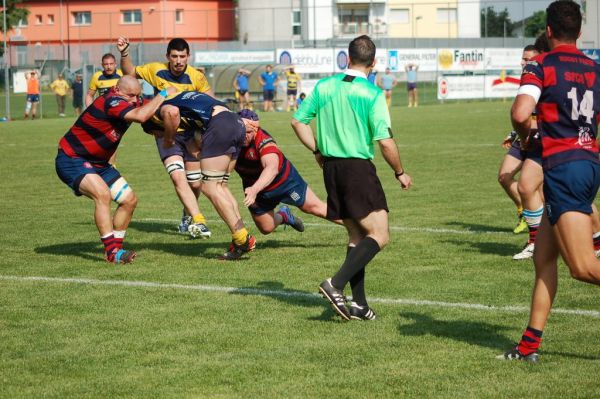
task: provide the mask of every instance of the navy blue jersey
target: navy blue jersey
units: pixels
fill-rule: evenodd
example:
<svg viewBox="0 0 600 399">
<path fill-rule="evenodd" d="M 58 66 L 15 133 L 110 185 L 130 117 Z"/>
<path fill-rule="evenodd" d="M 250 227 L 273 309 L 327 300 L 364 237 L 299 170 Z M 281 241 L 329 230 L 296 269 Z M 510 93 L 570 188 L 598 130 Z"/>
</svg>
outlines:
<svg viewBox="0 0 600 399">
<path fill-rule="evenodd" d="M 181 117 L 180 128 L 184 130 L 202 130 L 209 122 L 212 116 L 214 106 L 221 106 L 226 107 L 226 104 L 206 94 L 194 91 L 184 91 L 165 101 L 162 105 L 173 105 L 179 108 L 180 116 Z"/>
<path fill-rule="evenodd" d="M 598 163 L 598 149 L 596 141 L 600 110 L 600 66 L 572 45 L 561 45 L 549 52 L 537 56 L 527 62 L 522 75 L 520 94 L 529 94 L 537 100 L 536 106 L 538 126 L 541 133 L 543 166 L 546 170 L 565 162 L 576 160 L 591 160 Z"/>
</svg>

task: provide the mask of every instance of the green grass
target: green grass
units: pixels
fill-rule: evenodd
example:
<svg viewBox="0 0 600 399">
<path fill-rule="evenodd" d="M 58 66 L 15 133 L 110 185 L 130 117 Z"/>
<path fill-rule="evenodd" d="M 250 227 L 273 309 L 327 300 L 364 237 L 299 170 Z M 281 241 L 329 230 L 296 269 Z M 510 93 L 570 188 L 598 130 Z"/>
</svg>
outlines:
<svg viewBox="0 0 600 399">
<path fill-rule="evenodd" d="M 367 293 L 370 298 L 420 300 L 495 306 L 488 310 L 372 301 L 378 321 L 341 323 L 321 298 L 312 295 L 320 282 L 338 269 L 345 252 L 345 231 L 308 215 L 306 233 L 282 229 L 268 236 L 257 236 L 257 250 L 240 262 L 226 263 L 214 259 L 227 248 L 231 236 L 206 199 L 200 199 L 214 236 L 208 241 L 192 241 L 175 233 L 181 208 L 151 138 L 133 125 L 119 149 L 118 167 L 141 199 L 125 242 L 139 254 L 133 265 L 115 266 L 102 261 L 102 248 L 93 221 L 93 202 L 76 197 L 57 178 L 53 166 L 58 141 L 72 122 L 69 118 L 0 124 L 1 193 L 0 230 L 3 251 L 0 270 L 0 398 L 130 397 L 371 398 L 596 397 L 600 389 L 596 374 L 600 358 L 600 319 L 584 315 L 552 314 L 545 332 L 541 365 L 499 362 L 493 358 L 518 339 L 527 322 L 527 311 L 502 311 L 506 306 L 528 307 L 533 276 L 532 262 L 511 260 L 526 238 L 511 234 L 516 220 L 514 208 L 495 179 L 504 152 L 499 144 L 508 130 L 508 102 L 470 102 L 392 109 L 393 126 L 405 167 L 415 180 L 413 190 L 403 192 L 379 154 L 376 162 L 390 205 L 391 242 L 367 268 Z M 262 114 L 262 121 L 319 196 L 325 197 L 321 174 L 311 153 L 301 146 L 289 126 L 291 113 Z M 562 263 L 556 308 L 598 310 L 598 288 L 573 281 Z M 105 283 L 135 281 L 164 284 L 152 287 Z M 241 201 L 240 179 L 232 177 L 232 190 Z M 45 277 L 57 280 L 9 279 L 5 276 Z M 92 279 L 93 284 L 65 280 Z M 243 209 L 245 220 L 251 225 L 249 214 Z"/>
</svg>

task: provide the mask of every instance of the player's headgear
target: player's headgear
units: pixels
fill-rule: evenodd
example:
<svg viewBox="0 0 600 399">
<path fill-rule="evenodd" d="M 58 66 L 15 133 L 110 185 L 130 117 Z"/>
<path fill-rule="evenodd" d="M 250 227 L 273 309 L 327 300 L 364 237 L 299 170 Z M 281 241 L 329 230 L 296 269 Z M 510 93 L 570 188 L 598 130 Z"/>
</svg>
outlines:
<svg viewBox="0 0 600 399">
<path fill-rule="evenodd" d="M 240 111 L 239 110 L 238 114 L 241 118 L 255 121 L 259 121 L 259 116 L 253 111 L 248 109 L 244 109 Z"/>
<path fill-rule="evenodd" d="M 571 0 L 558 0 L 550 4 L 546 10 L 547 20 L 546 25 L 551 28 L 552 33 L 555 38 L 559 40 L 572 41 L 576 41 L 580 34 L 582 22 L 582 17 L 580 9 L 580 5 Z"/>
<path fill-rule="evenodd" d="M 179 38 L 172 38 L 168 44 L 167 49 L 167 55 L 168 53 L 169 55 L 172 50 L 181 51 L 185 51 L 189 54 L 190 53 L 190 49 L 189 45 L 185 39 Z"/>
</svg>

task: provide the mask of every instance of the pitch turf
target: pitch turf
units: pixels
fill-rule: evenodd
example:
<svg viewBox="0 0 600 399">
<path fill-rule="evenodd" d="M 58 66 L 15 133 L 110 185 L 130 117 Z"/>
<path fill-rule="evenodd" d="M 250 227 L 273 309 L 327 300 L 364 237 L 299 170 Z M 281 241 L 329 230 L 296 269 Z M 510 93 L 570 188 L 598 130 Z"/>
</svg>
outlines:
<svg viewBox="0 0 600 399">
<path fill-rule="evenodd" d="M 115 266 L 102 261 L 102 249 L 93 222 L 91 201 L 73 196 L 54 174 L 54 158 L 58 141 L 72 121 L 61 119 L 0 124 L 1 193 L 0 226 L 2 249 L 0 264 L 0 397 L 257 397 L 264 398 L 299 397 L 372 398 L 425 397 L 596 397 L 600 389 L 597 373 L 600 358 L 598 288 L 573 281 L 561 263 L 557 308 L 579 312 L 552 314 L 544 336 L 542 363 L 536 366 L 498 361 L 494 358 L 518 339 L 525 325 L 533 275 L 532 262 L 510 260 L 527 238 L 511 234 L 516 221 L 514 208 L 495 180 L 503 151 L 499 144 L 508 130 L 508 102 L 473 102 L 392 109 L 394 129 L 407 172 L 414 176 L 414 189 L 404 193 L 379 155 L 376 161 L 390 204 L 391 244 L 368 266 L 367 292 L 379 317 L 378 321 L 342 323 L 316 293 L 318 284 L 337 269 L 344 255 L 345 231 L 319 219 L 303 216 L 307 226 L 305 233 L 282 229 L 268 236 L 257 235 L 257 250 L 241 261 L 229 264 L 215 259 L 228 245 L 231 236 L 205 199 L 200 199 L 214 236 L 208 241 L 192 241 L 175 233 L 181 209 L 152 141 L 136 125 L 129 130 L 119 151 L 118 167 L 141 199 L 125 242 L 139 253 L 133 265 Z M 325 195 L 320 173 L 311 153 L 300 145 L 289 126 L 290 113 L 261 115 L 263 126 L 270 131 L 318 195 Z M 233 177 L 233 191 L 241 201 L 240 179 Z"/>
</svg>

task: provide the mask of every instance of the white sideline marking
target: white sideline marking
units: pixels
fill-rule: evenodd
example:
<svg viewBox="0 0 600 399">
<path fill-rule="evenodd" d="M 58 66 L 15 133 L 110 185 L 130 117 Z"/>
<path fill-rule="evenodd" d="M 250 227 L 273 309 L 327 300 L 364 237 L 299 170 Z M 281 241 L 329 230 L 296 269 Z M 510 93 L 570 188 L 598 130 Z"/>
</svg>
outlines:
<svg viewBox="0 0 600 399">
<path fill-rule="evenodd" d="M 81 278 L 59 278 L 53 277 L 0 275 L 0 280 L 25 282 L 70 283 L 75 284 L 98 285 L 168 289 L 185 290 L 209 292 L 219 292 L 233 294 L 241 294 L 258 295 L 278 297 L 306 298 L 315 299 L 321 296 L 316 294 L 294 291 L 271 290 L 254 288 L 241 288 L 205 285 L 172 284 L 141 281 L 102 280 Z M 368 301 L 392 305 L 423 306 L 446 308 L 453 308 L 500 312 L 509 312 L 528 313 L 530 308 L 522 306 L 496 306 L 479 304 L 407 299 L 371 298 Z M 552 313 L 600 318 L 600 312 L 591 310 L 553 308 Z"/>
<path fill-rule="evenodd" d="M 512 231 L 475 230 L 464 230 L 440 228 L 405 227 L 403 226 L 389 226 L 390 231 L 411 232 L 433 233 L 442 234 L 506 234 L 510 233 L 512 236 Z M 333 223 L 304 223 L 305 226 L 320 228 L 342 228 L 344 227 Z M 136 219 L 141 221 L 177 224 L 181 221 L 172 219 L 148 218 Z M 210 221 L 217 221 L 215 220 L 207 220 Z"/>
</svg>

